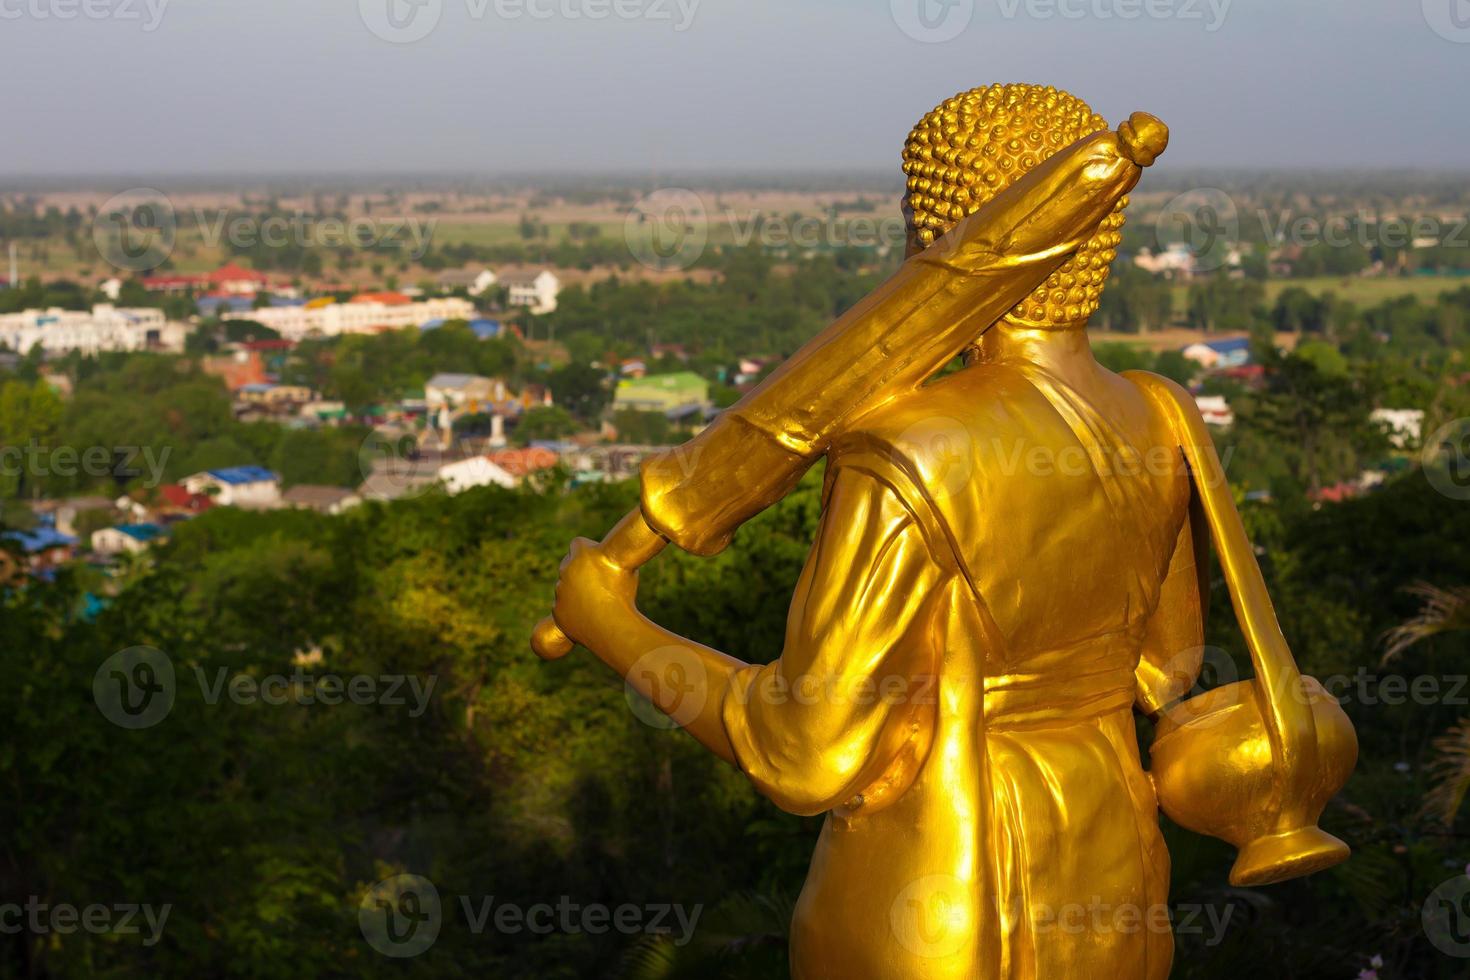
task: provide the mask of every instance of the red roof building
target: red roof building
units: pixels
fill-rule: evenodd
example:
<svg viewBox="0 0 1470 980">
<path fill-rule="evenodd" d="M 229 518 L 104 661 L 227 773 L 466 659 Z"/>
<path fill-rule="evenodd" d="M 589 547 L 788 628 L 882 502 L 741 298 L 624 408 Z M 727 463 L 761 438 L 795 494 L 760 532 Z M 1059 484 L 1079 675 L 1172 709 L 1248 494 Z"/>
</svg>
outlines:
<svg viewBox="0 0 1470 980">
<path fill-rule="evenodd" d="M 522 449 L 506 449 L 494 451 L 487 454 L 488 460 L 516 478 L 522 478 L 533 473 L 553 467 L 559 462 L 559 457 L 554 451 L 541 447 L 531 447 Z"/>
</svg>

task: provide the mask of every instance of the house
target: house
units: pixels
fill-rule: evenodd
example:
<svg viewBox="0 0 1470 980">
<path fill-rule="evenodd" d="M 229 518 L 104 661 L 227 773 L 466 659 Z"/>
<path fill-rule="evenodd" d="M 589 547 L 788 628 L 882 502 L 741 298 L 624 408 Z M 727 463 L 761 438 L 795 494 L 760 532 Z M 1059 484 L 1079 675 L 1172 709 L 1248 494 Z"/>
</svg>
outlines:
<svg viewBox="0 0 1470 980">
<path fill-rule="evenodd" d="M 1208 424 L 1223 427 L 1228 427 L 1232 425 L 1234 420 L 1233 412 L 1224 396 L 1218 395 L 1197 395 L 1194 399 L 1204 421 Z"/>
<path fill-rule="evenodd" d="M 709 405 L 709 382 L 698 374 L 686 371 L 618 381 L 613 405 L 614 411 L 631 410 L 662 413 L 671 419 L 684 418 L 706 409 Z"/>
<path fill-rule="evenodd" d="M 535 315 L 555 311 L 561 286 L 560 281 L 551 271 L 545 269 L 535 272 L 516 273 L 506 276 L 501 282 L 507 289 L 507 301 L 510 305 L 526 307 Z"/>
<path fill-rule="evenodd" d="M 452 411 L 468 411 L 472 413 L 489 409 L 493 405 L 510 401 L 510 396 L 504 381 L 476 375 L 442 372 L 431 377 L 425 385 L 425 401 L 428 412 L 433 415 L 446 408 Z"/>
<path fill-rule="evenodd" d="M 1167 245 L 1164 250 L 1156 254 L 1144 247 L 1133 260 L 1136 267 L 1156 275 L 1185 278 L 1192 276 L 1196 268 L 1196 260 L 1189 243 L 1178 242 Z"/>
<path fill-rule="evenodd" d="M 216 505 L 216 499 L 207 494 L 191 492 L 179 484 L 166 484 L 158 487 L 158 495 L 161 502 L 160 510 L 167 512 L 193 514 L 198 514 Z"/>
<path fill-rule="evenodd" d="M 443 271 L 438 277 L 437 284 L 443 290 L 465 289 L 470 296 L 479 296 L 497 283 L 497 275 L 489 269 L 459 269 Z"/>
<path fill-rule="evenodd" d="M 1224 369 L 1247 365 L 1250 359 L 1251 343 L 1249 337 L 1234 337 L 1196 343 L 1186 346 L 1182 351 L 1184 357 L 1197 363 L 1207 369 Z"/>
<path fill-rule="evenodd" d="M 518 483 L 535 474 L 559 465 L 560 457 L 555 450 L 541 446 L 532 446 L 527 448 L 497 450 L 487 454 L 487 458 L 494 464 L 512 476 Z"/>
<path fill-rule="evenodd" d="M 188 492 L 210 495 L 218 505 L 235 506 L 258 509 L 278 506 L 280 502 L 280 479 L 276 473 L 260 466 L 245 465 L 206 471 L 186 478 L 181 483 Z"/>
<path fill-rule="evenodd" d="M 77 540 L 74 536 L 60 532 L 56 528 L 43 524 L 29 530 L 11 530 L 0 534 L 1 538 L 16 545 L 24 557 L 28 568 L 34 572 L 44 571 L 66 562 L 73 556 Z"/>
<path fill-rule="evenodd" d="M 438 471 L 438 477 L 451 495 L 476 487 L 493 485 L 509 488 L 515 487 L 519 482 L 517 478 L 495 463 L 487 456 L 481 455 L 443 464 Z"/>
<path fill-rule="evenodd" d="M 327 514 L 336 514 L 360 503 L 361 499 L 353 490 L 341 487 L 314 485 L 297 485 L 286 491 L 282 498 L 284 504 L 288 507 L 299 509 L 308 509 Z"/>
<path fill-rule="evenodd" d="M 136 523 L 101 529 L 91 535 L 91 550 L 100 555 L 136 554 L 146 550 L 151 543 L 165 535 L 164 529 L 158 525 L 150 523 Z"/>
<path fill-rule="evenodd" d="M 155 276 L 143 278 L 142 283 L 146 290 L 173 293 L 188 292 L 194 290 L 206 290 L 210 292 L 240 295 L 252 295 L 268 288 L 268 278 L 262 273 L 242 267 L 235 263 L 231 262 L 210 273 L 200 276 Z"/>
</svg>

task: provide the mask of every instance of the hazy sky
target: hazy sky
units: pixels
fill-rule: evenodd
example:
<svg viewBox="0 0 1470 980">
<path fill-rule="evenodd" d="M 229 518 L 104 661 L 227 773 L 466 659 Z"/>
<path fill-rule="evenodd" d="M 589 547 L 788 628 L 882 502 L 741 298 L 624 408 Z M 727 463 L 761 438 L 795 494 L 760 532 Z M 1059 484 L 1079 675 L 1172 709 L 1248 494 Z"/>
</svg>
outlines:
<svg viewBox="0 0 1470 980">
<path fill-rule="evenodd" d="M 1172 165 L 1411 166 L 1470 169 L 1470 0 L 0 0 L 0 174 L 369 171 L 497 172 L 510 170 L 873 169 L 895 166 L 903 137 L 920 114 L 958 90 L 991 81 L 1038 81 L 1070 88 L 1114 122 L 1138 107 L 1160 114 L 1173 130 Z"/>
</svg>

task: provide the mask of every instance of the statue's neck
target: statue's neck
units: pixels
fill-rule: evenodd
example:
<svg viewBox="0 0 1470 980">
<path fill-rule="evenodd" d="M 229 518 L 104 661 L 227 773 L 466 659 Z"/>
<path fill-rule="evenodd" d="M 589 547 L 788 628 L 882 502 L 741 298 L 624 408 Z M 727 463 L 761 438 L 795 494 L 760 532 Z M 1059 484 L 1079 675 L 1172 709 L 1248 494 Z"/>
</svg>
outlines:
<svg viewBox="0 0 1470 980">
<path fill-rule="evenodd" d="M 1001 320 L 984 333 L 978 345 L 978 358 L 982 363 L 1006 360 L 1020 360 L 1034 364 L 1064 380 L 1077 380 L 1092 373 L 1096 368 L 1085 328 L 1053 329 L 1027 328 Z"/>
</svg>

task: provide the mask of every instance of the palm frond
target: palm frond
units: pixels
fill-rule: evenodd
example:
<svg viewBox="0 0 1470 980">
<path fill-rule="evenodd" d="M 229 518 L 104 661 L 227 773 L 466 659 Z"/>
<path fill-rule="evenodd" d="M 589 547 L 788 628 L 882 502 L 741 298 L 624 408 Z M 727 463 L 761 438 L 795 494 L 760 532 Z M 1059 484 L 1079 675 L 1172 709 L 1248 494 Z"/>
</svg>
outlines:
<svg viewBox="0 0 1470 980">
<path fill-rule="evenodd" d="M 1387 648 L 1381 663 L 1386 664 L 1396 658 L 1411 646 L 1433 636 L 1460 630 L 1470 630 L 1470 587 L 1442 588 L 1420 581 L 1404 590 L 1423 599 L 1423 605 L 1417 615 L 1384 633 L 1382 639 Z"/>
<path fill-rule="evenodd" d="M 1424 813 L 1440 820 L 1446 825 L 1452 825 L 1470 787 L 1470 718 L 1465 718 L 1434 739 L 1432 744 L 1436 754 L 1429 766 L 1428 773 L 1433 785 L 1424 802 Z"/>
</svg>

